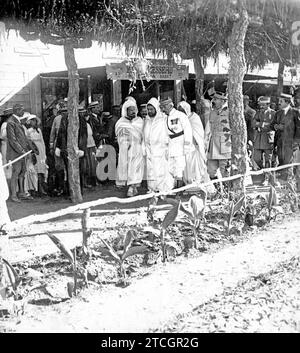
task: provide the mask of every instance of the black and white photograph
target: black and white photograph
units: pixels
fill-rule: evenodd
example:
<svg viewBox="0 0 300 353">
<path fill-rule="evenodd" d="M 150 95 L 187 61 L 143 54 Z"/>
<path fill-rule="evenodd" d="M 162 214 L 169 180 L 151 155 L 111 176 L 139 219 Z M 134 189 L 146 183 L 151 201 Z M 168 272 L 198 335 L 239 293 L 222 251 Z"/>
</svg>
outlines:
<svg viewBox="0 0 300 353">
<path fill-rule="evenodd" d="M 300 0 L 2 0 L 0 7 L 0 333 L 95 333 L 92 352 L 102 349 L 139 350 L 144 348 L 176 350 L 182 348 L 204 350 L 204 333 L 300 333 Z"/>
</svg>

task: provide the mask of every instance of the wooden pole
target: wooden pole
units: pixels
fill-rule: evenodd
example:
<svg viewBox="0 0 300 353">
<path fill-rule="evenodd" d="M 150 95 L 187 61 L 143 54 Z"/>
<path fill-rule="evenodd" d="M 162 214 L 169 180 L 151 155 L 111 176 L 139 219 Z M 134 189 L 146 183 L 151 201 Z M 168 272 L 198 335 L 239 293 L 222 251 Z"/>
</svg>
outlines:
<svg viewBox="0 0 300 353">
<path fill-rule="evenodd" d="M 89 227 L 88 222 L 89 224 L 90 212 L 91 212 L 90 208 L 83 210 L 81 221 L 82 225 L 83 240 L 82 244 L 84 253 L 88 254 L 88 240 L 91 234 L 91 230 Z"/>
<path fill-rule="evenodd" d="M 78 142 L 79 120 L 78 114 L 79 92 L 79 77 L 74 48 L 71 44 L 65 44 L 64 46 L 65 62 L 68 69 L 69 86 L 68 95 L 68 120 L 67 141 L 68 163 L 68 180 L 71 199 L 73 203 L 78 203 L 83 201 L 80 185 L 79 162 L 79 158 L 77 153 L 78 149 Z"/>
<path fill-rule="evenodd" d="M 91 79 L 91 75 L 87 75 L 87 82 L 88 98 L 88 103 L 89 105 L 92 101 L 92 88 Z"/>
</svg>

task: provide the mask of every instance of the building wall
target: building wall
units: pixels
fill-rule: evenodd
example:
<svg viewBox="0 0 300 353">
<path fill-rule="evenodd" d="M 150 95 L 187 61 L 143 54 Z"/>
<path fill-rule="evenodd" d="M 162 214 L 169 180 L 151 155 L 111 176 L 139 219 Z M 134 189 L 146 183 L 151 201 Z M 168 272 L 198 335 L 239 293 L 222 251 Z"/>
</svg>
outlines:
<svg viewBox="0 0 300 353">
<path fill-rule="evenodd" d="M 45 70 L 49 69 L 48 61 L 45 57 L 50 56 L 50 48 L 38 41 L 25 42 L 15 31 L 10 31 L 8 35 L 6 34 L 5 40 L 2 40 L 0 50 L 0 114 L 6 107 L 11 107 L 16 103 L 20 103 L 24 105 L 25 110 L 40 115 L 41 111 L 40 84 L 39 73 Z M 53 63 L 58 62 L 54 60 Z"/>
<path fill-rule="evenodd" d="M 33 41 L 26 41 L 18 35 L 18 31 L 3 32 L 4 25 L 0 21 L 0 115 L 5 108 L 10 107 L 15 103 L 22 103 L 26 110 L 30 110 L 33 113 L 41 115 L 41 98 L 39 73 L 62 71 L 67 69 L 65 64 L 63 46 L 46 45 L 39 40 Z M 104 57 L 110 53 L 114 56 L 118 55 L 117 51 L 110 48 L 93 43 L 91 48 L 75 50 L 75 57 L 79 68 L 98 66 L 104 66 L 109 60 Z"/>
</svg>

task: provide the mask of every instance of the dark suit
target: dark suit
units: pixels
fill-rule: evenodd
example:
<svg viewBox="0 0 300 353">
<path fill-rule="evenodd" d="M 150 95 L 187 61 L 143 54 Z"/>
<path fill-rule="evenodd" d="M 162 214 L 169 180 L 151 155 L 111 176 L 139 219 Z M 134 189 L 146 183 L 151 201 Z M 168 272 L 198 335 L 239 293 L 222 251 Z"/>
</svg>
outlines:
<svg viewBox="0 0 300 353">
<path fill-rule="evenodd" d="M 60 128 L 59 129 L 57 138 L 56 147 L 61 150 L 61 156 L 64 161 L 67 174 L 67 181 L 68 179 L 68 152 L 67 139 L 68 121 L 68 117 L 64 116 L 61 120 Z M 78 143 L 78 149 L 84 152 L 85 156 L 87 152 L 87 123 L 84 117 L 79 117 Z M 83 186 L 84 181 L 85 165 L 85 159 L 80 157 L 79 162 L 80 179 L 81 189 Z"/>
<path fill-rule="evenodd" d="M 254 130 L 254 135 L 253 139 L 254 145 L 254 159 L 257 164 L 260 168 L 267 168 L 271 167 L 272 155 L 273 152 L 274 134 L 270 126 L 274 118 L 275 111 L 269 108 L 265 110 L 260 110 L 256 113 L 254 118 L 252 122 L 252 127 Z M 263 154 L 265 161 L 265 165 L 263 165 Z"/>
<path fill-rule="evenodd" d="M 25 153 L 31 149 L 31 145 L 30 142 L 26 136 L 24 127 L 23 126 L 16 116 L 12 115 L 7 122 L 7 160 L 13 160 L 17 158 Z M 18 178 L 22 186 L 26 171 L 26 167 L 25 158 L 23 158 L 12 165 L 12 169 L 11 186 L 12 197 L 14 198 L 16 197 Z"/>
<path fill-rule="evenodd" d="M 13 115 L 8 119 L 7 124 L 7 160 L 13 160 L 30 150 L 30 143 L 27 137 L 26 136 L 24 128 L 20 121 Z"/>
<path fill-rule="evenodd" d="M 274 139 L 275 146 L 277 150 L 279 165 L 283 165 L 292 163 L 293 159 L 293 143 L 295 138 L 297 138 L 297 129 L 299 117 L 299 112 L 295 109 L 290 107 L 285 116 L 284 110 L 277 111 L 271 124 L 271 129 L 275 130 L 275 140 Z M 276 131 L 274 126 L 277 124 L 282 124 L 284 129 Z"/>
<path fill-rule="evenodd" d="M 244 116 L 246 124 L 247 130 L 247 142 L 250 140 L 253 144 L 254 138 L 254 133 L 253 122 L 256 111 L 250 107 L 248 105 L 244 110 Z"/>
</svg>

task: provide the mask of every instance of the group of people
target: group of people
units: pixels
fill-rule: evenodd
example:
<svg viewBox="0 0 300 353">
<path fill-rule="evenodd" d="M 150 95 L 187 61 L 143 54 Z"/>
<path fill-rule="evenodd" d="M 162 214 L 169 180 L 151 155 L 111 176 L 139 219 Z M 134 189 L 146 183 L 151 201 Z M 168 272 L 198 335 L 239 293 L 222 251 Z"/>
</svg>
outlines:
<svg viewBox="0 0 300 353">
<path fill-rule="evenodd" d="M 247 128 L 247 138 L 251 151 L 255 168 L 259 169 L 287 165 L 296 162 L 300 162 L 300 152 L 299 148 L 300 138 L 300 99 L 296 97 L 295 103 L 291 94 L 281 94 L 278 98 L 278 110 L 272 109 L 270 97 L 262 96 L 258 98 L 258 106 L 259 108 L 257 112 L 249 106 L 249 97 L 244 95 L 244 103 L 245 117 Z M 281 178 L 285 180 L 291 180 L 293 176 L 293 168 L 282 169 Z M 300 191 L 300 167 L 294 167 L 297 185 L 297 189 Z M 265 177 L 264 184 L 268 184 L 268 178 L 269 174 L 265 173 Z"/>
<path fill-rule="evenodd" d="M 4 166 L 4 171 L 10 190 L 10 199 L 15 202 L 19 202 L 23 199 L 32 199 L 36 196 L 51 195 L 59 196 L 63 194 L 69 195 L 68 180 L 68 145 L 67 141 L 68 119 L 68 112 L 66 106 L 53 109 L 50 124 L 47 120 L 42 133 L 40 120 L 36 115 L 25 112 L 23 106 L 16 103 L 12 108 L 5 109 L 1 117 L 1 130 L 0 134 L 1 144 L 1 153 Z M 116 140 L 114 126 L 118 118 L 118 105 L 114 116 L 107 112 L 99 112 L 99 102 L 92 102 L 87 109 L 79 107 L 78 112 L 79 116 L 78 149 L 82 155 L 80 159 L 80 180 L 81 188 L 90 188 L 97 185 L 96 170 L 96 149 L 100 143 L 108 143 L 114 146 Z M 12 165 L 5 165 L 10 161 L 14 161 Z"/>
<path fill-rule="evenodd" d="M 41 194 L 46 194 L 45 187 L 45 180 L 47 176 L 48 167 L 46 163 L 46 156 L 45 145 L 42 132 L 40 126 L 40 120 L 36 115 L 24 112 L 23 105 L 16 104 L 11 108 L 4 110 L 0 133 L 1 143 L 1 156 L 4 164 L 9 161 L 17 160 L 11 165 L 4 166 L 4 174 L 9 182 L 11 201 L 20 202 L 20 199 L 31 199 L 33 198 L 29 191 L 34 189 Z M 26 158 L 18 158 L 26 154 Z M 26 152 L 32 151 L 31 154 Z"/>
<path fill-rule="evenodd" d="M 185 101 L 179 102 L 177 110 L 170 98 L 160 101 L 156 98 L 151 98 L 146 105 L 146 113 L 143 119 L 138 114 L 138 107 L 134 98 L 128 97 L 122 107 L 122 114 L 116 125 L 115 130 L 119 147 L 119 152 L 116 183 L 117 187 L 128 186 L 127 197 L 138 195 L 138 188 L 143 180 L 147 181 L 148 192 L 166 192 L 172 189 L 194 181 L 204 182 L 209 180 L 206 165 L 206 157 L 204 141 L 205 133 L 203 125 L 199 116 L 191 110 L 191 106 Z"/>
<path fill-rule="evenodd" d="M 114 106 L 112 113 L 100 111 L 99 102 L 91 102 L 87 108 L 78 107 L 79 125 L 77 147 L 79 163 L 81 189 L 94 187 L 100 183 L 97 173 L 97 150 L 103 143 L 113 146 L 118 157 L 115 163 L 117 165 L 115 182 L 117 188 L 127 187 L 127 197 L 136 196 L 144 179 L 149 192 L 167 192 L 174 188 L 193 182 L 204 183 L 220 176 L 225 177 L 230 176 L 231 160 L 231 134 L 226 93 L 214 92 L 211 102 L 206 101 L 205 120 L 196 114 L 186 100 L 181 101 L 175 108 L 173 101 L 169 98 L 160 101 L 154 97 L 138 108 L 136 100 L 131 96 L 127 96 L 122 106 Z M 4 172 L 10 188 L 10 197 L 12 201 L 19 202 L 23 199 L 31 199 L 35 194 L 40 195 L 53 194 L 57 195 L 68 194 L 68 166 L 69 160 L 68 149 L 68 112 L 65 106 L 53 110 L 52 118 L 44 124 L 43 134 L 40 125 L 41 121 L 36 115 L 25 113 L 21 104 L 17 104 L 3 112 L 1 123 L 1 150 L 3 163 L 16 160 L 13 164 L 5 167 Z M 270 108 L 271 101 L 270 97 L 258 97 L 258 112 L 249 106 L 249 97 L 244 95 L 244 116 L 247 129 L 247 137 L 249 156 L 254 168 L 265 168 L 300 161 L 300 109 L 292 107 L 292 96 L 283 94 L 279 97 L 279 111 Z M 296 168 L 297 187 L 300 191 L 300 168 Z M 293 173 L 292 169 L 283 170 L 283 177 L 290 178 Z M 30 151 L 25 158 L 17 159 Z M 266 175 L 265 184 L 269 183 Z"/>
</svg>

